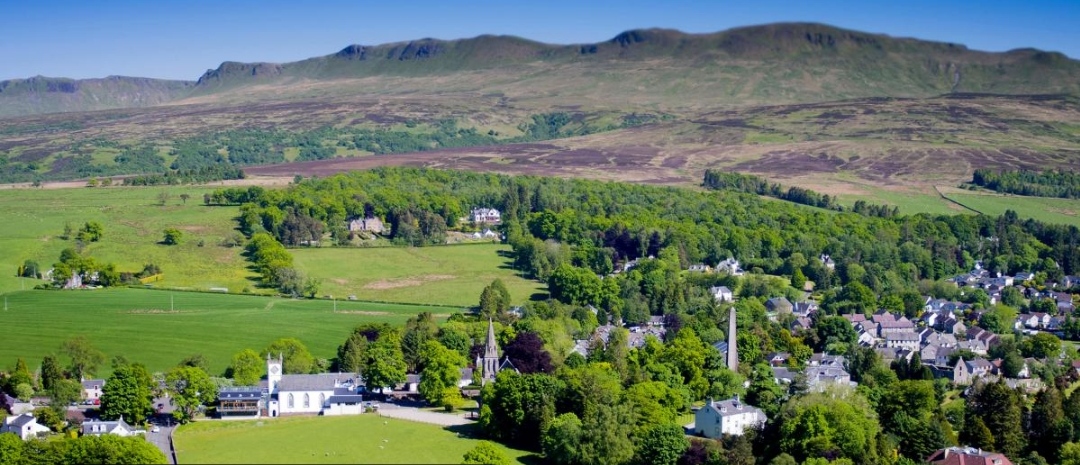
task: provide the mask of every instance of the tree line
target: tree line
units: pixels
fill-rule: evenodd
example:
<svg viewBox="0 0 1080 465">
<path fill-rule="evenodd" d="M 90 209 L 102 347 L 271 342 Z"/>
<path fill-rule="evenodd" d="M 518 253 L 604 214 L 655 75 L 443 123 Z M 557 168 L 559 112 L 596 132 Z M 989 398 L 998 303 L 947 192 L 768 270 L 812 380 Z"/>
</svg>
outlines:
<svg viewBox="0 0 1080 465">
<path fill-rule="evenodd" d="M 838 211 L 850 211 L 867 216 L 886 217 L 893 217 L 899 214 L 898 207 L 892 206 L 871 204 L 859 199 L 849 210 L 838 203 L 836 198 L 807 189 L 798 187 L 789 187 L 786 191 L 779 183 L 770 183 L 765 179 L 758 176 L 715 170 L 706 170 L 704 177 L 703 186 L 711 189 L 724 190 L 731 190 L 776 198 L 804 205 Z"/>
<path fill-rule="evenodd" d="M 1043 197 L 1051 197 L 1073 199 L 1080 198 L 1080 174 L 1072 171 L 1058 170 L 1039 171 L 1033 170 L 1006 170 L 978 169 L 974 171 L 971 184 L 998 192 L 1019 195 Z"/>
</svg>

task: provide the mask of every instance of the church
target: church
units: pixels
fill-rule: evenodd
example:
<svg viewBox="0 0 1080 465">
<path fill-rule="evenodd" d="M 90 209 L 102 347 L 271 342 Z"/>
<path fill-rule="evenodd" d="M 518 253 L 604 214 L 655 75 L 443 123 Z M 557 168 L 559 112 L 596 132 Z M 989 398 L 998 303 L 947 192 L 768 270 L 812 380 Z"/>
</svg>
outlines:
<svg viewBox="0 0 1080 465">
<path fill-rule="evenodd" d="M 224 388 L 220 390 L 218 412 L 221 417 L 276 417 L 281 415 L 300 414 L 341 415 L 363 413 L 363 399 L 359 379 L 354 375 L 346 373 L 296 374 L 283 374 L 283 357 L 279 354 L 277 358 L 267 357 L 267 379 L 258 386 L 251 386 Z"/>
<path fill-rule="evenodd" d="M 505 369 L 511 369 L 518 372 L 507 356 L 500 364 L 497 343 L 492 320 L 489 318 L 489 323 L 484 354 L 482 357 L 478 355 L 475 365 L 478 369 L 481 369 L 482 377 L 481 383 L 485 385 L 489 382 L 494 382 L 498 372 Z"/>
</svg>

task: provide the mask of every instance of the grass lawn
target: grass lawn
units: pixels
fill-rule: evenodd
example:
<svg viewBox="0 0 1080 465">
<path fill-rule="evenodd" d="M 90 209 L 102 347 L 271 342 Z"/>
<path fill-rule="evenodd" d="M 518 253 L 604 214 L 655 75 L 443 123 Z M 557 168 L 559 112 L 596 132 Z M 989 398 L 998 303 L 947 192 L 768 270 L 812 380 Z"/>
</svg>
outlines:
<svg viewBox="0 0 1080 465">
<path fill-rule="evenodd" d="M 75 245 L 75 241 L 60 239 L 66 223 L 71 223 L 76 230 L 88 221 L 98 221 L 103 225 L 104 233 L 100 241 L 88 245 L 84 253 L 100 261 L 115 263 L 121 271 L 138 271 L 147 263 L 155 263 L 162 268 L 165 278 L 160 284 L 164 286 L 200 288 L 225 287 L 237 292 L 246 287 L 256 288 L 239 249 L 219 247 L 220 240 L 232 234 L 238 209 L 234 207 L 208 207 L 202 205 L 202 196 L 214 187 L 173 186 L 137 188 L 0 189 L 0 248 L 0 293 L 34 287 L 40 281 L 15 278 L 17 267 L 28 259 L 36 261 L 44 271 L 57 261 L 61 250 Z M 164 228 L 178 228 L 185 234 L 179 246 L 160 245 Z M 170 196 L 165 206 L 158 206 L 158 197 L 164 191 Z M 179 197 L 182 193 L 190 196 L 186 203 Z"/>
<path fill-rule="evenodd" d="M 280 418 L 260 421 L 202 421 L 179 427 L 174 437 L 179 462 L 183 464 L 198 463 L 460 463 L 464 453 L 474 447 L 478 441 L 435 425 L 381 417 L 370 414 L 356 416 Z M 509 457 L 516 459 L 531 456 L 529 452 L 503 448 Z"/>
<path fill-rule="evenodd" d="M 546 287 L 538 282 L 521 278 L 509 266 L 509 261 L 498 253 L 511 251 L 508 245 L 486 243 L 435 247 L 411 248 L 394 247 L 343 249 L 327 248 L 291 249 L 296 267 L 308 275 L 322 280 L 320 293 L 333 295 L 340 298 L 353 294 L 362 300 L 465 306 L 477 306 L 482 289 L 498 277 L 505 283 L 515 304 L 523 303 L 537 293 L 546 293 Z"/>
<path fill-rule="evenodd" d="M 116 354 L 146 364 L 151 371 L 164 371 L 189 355 L 200 353 L 208 359 L 212 374 L 220 374 L 231 361 L 232 355 L 246 348 L 261 350 L 278 338 L 295 337 L 302 340 L 316 358 L 332 358 L 353 327 L 365 322 L 385 322 L 400 326 L 410 317 L 422 311 L 431 311 L 440 319 L 447 318 L 454 308 L 338 301 L 334 303 L 326 300 L 298 300 L 270 297 L 151 290 L 122 288 L 112 289 L 61 291 L 18 291 L 5 295 L 7 311 L 0 310 L 0 327 L 4 328 L 3 342 L 0 346 L 0 369 L 14 366 L 17 357 L 24 357 L 31 367 L 37 367 L 45 354 L 57 351 L 62 341 L 76 335 L 84 335 L 110 358 Z M 109 371 L 107 362 L 98 374 Z"/>
</svg>

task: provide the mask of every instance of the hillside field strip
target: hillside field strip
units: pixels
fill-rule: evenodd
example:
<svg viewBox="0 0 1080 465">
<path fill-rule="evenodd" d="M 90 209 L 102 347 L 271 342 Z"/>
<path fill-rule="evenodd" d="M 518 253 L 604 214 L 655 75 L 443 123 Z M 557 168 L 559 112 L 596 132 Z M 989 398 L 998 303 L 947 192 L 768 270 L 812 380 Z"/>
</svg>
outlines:
<svg viewBox="0 0 1080 465">
<path fill-rule="evenodd" d="M 985 214 L 995 216 L 1003 214 L 1007 210 L 1014 210 L 1021 219 L 1030 218 L 1045 222 L 1067 224 L 1080 227 L 1080 200 L 1074 199 L 1068 199 L 982 193 L 967 193 L 957 189 L 956 193 L 946 192 L 947 197 L 968 207 Z"/>
<path fill-rule="evenodd" d="M 237 207 L 209 207 L 203 205 L 203 194 L 212 191 L 213 187 L 168 186 L 161 187 L 64 188 L 60 189 L 0 189 L 0 270 L 0 293 L 34 287 L 42 281 L 16 278 L 17 269 L 27 259 L 36 261 L 44 272 L 57 262 L 62 249 L 76 246 L 74 239 L 62 240 L 65 224 L 70 223 L 76 231 L 88 221 L 99 221 L 105 230 L 101 239 L 86 246 L 83 254 L 105 263 L 114 262 L 120 271 L 138 272 L 147 262 L 160 266 L 165 278 L 160 284 L 167 287 L 199 289 L 227 288 L 232 292 L 239 292 L 246 287 L 258 292 L 240 248 L 220 247 L 221 240 L 235 233 Z M 180 246 L 159 245 L 165 228 L 177 228 L 183 232 Z M 167 194 L 166 206 L 159 205 L 159 195 Z M 185 201 L 180 198 L 184 194 L 191 196 Z"/>
<path fill-rule="evenodd" d="M 76 335 L 84 335 L 110 359 L 117 354 L 144 364 L 152 371 L 165 371 L 188 355 L 201 354 L 208 360 L 211 374 L 222 374 L 235 353 L 247 348 L 260 351 L 278 338 L 293 337 L 300 339 L 316 358 L 332 358 L 355 326 L 369 322 L 385 322 L 399 327 L 418 312 L 431 311 L 441 322 L 458 308 L 323 300 L 291 299 L 272 297 L 120 288 L 91 290 L 17 291 L 4 295 L 6 310 L 0 309 L 0 327 L 4 328 L 3 342 L 0 346 L 0 367 L 11 367 L 20 356 L 32 367 L 38 367 L 44 355 L 57 352 L 62 342 Z M 96 375 L 106 375 L 109 370 L 107 362 Z"/>
<path fill-rule="evenodd" d="M 521 304 L 531 299 L 534 294 L 546 295 L 546 288 L 539 282 L 523 278 L 511 268 L 510 259 L 502 256 L 511 250 L 510 245 L 488 243 L 416 248 L 387 247 L 346 249 L 329 248 L 291 249 L 297 268 L 307 275 L 321 280 L 320 293 L 332 295 L 340 299 L 354 294 L 359 300 L 367 300 L 437 305 L 475 306 L 484 287 L 497 278 L 502 280 L 510 292 L 513 304 Z"/>
<path fill-rule="evenodd" d="M 479 442 L 435 425 L 381 417 L 373 414 L 355 416 L 307 417 L 278 418 L 268 421 L 203 421 L 182 426 L 176 432 L 174 438 L 178 461 L 183 464 L 216 463 L 461 463 L 463 454 Z M 522 458 L 530 456 L 529 452 L 499 447 L 519 464 Z"/>
</svg>

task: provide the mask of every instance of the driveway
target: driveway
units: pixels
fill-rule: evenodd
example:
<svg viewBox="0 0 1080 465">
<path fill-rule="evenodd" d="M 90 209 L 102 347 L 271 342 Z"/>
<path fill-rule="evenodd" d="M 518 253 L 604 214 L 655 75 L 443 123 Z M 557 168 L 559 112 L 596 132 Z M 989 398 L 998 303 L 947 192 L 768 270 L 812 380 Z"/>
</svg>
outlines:
<svg viewBox="0 0 1080 465">
<path fill-rule="evenodd" d="M 385 403 L 380 403 L 378 411 L 379 416 L 433 424 L 444 426 L 457 426 L 471 424 L 474 422 L 466 418 L 464 413 L 440 413 L 424 410 L 414 407 L 402 406 Z"/>
</svg>

